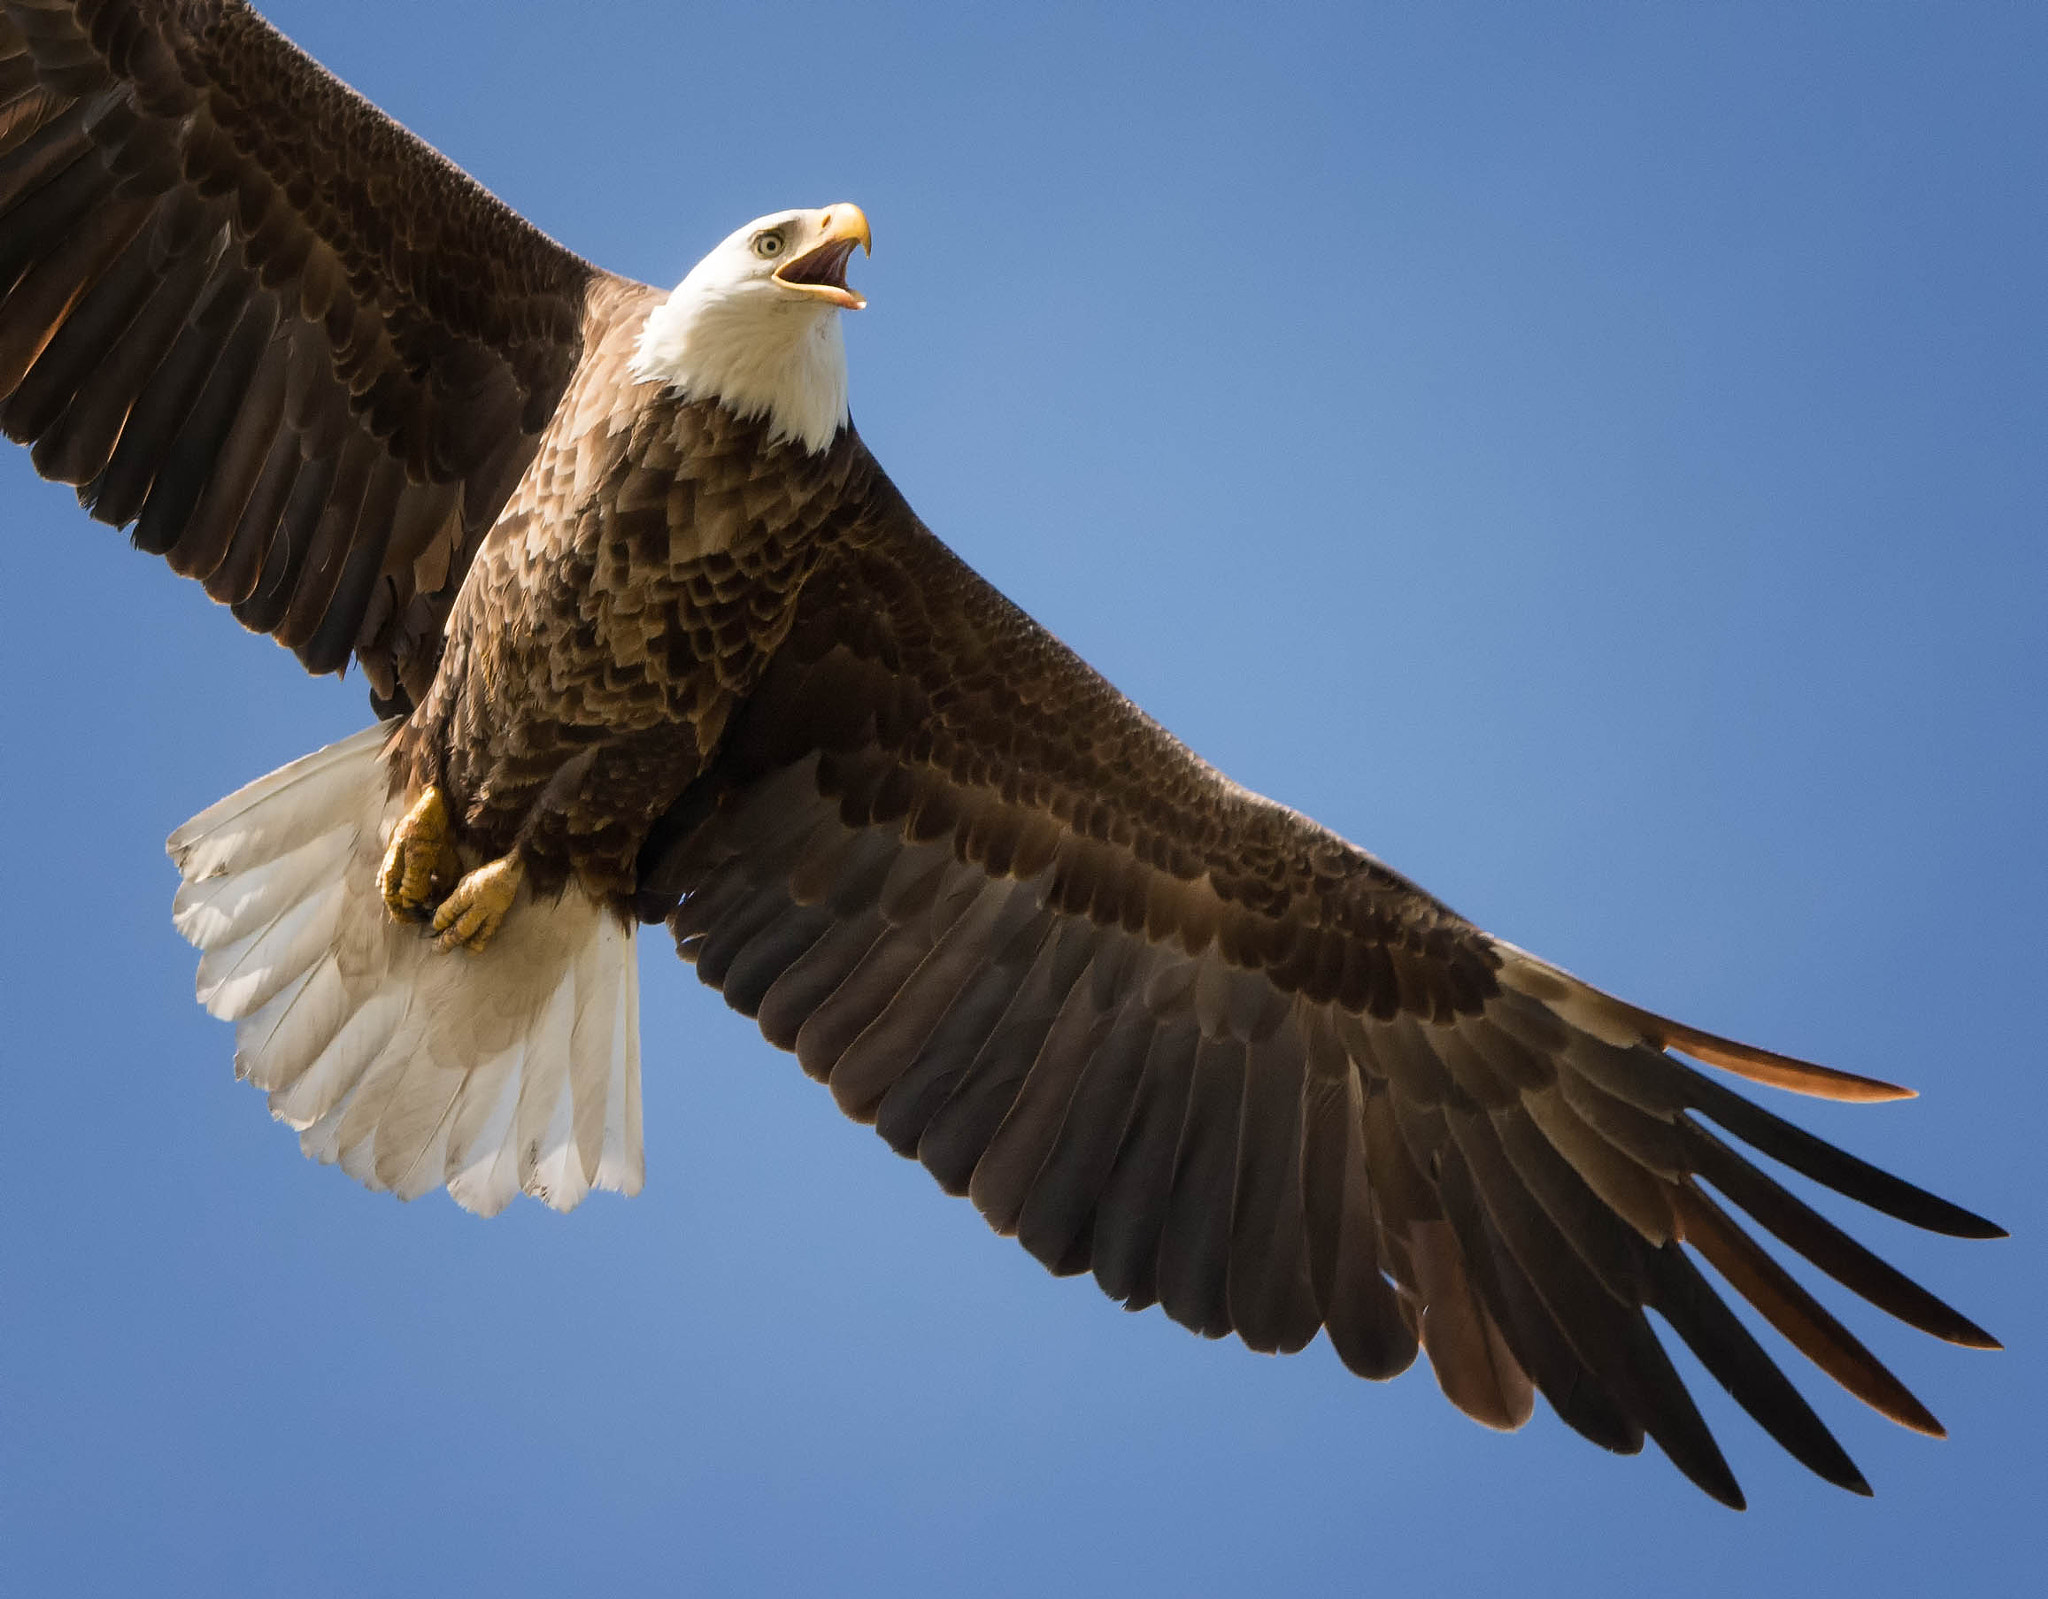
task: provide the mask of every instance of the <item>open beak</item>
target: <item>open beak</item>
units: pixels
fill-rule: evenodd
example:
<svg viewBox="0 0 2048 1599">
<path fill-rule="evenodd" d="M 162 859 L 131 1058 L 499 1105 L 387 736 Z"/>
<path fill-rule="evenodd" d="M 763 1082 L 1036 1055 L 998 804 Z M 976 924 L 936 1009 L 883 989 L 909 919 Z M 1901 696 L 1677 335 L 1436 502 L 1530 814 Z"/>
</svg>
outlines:
<svg viewBox="0 0 2048 1599">
<path fill-rule="evenodd" d="M 871 234 L 868 220 L 858 206 L 850 204 L 833 205 L 824 214 L 820 244 L 786 263 L 773 274 L 776 281 L 793 290 L 825 300 L 843 310 L 860 310 L 867 304 L 863 296 L 846 286 L 845 268 L 856 245 L 872 254 Z"/>
</svg>

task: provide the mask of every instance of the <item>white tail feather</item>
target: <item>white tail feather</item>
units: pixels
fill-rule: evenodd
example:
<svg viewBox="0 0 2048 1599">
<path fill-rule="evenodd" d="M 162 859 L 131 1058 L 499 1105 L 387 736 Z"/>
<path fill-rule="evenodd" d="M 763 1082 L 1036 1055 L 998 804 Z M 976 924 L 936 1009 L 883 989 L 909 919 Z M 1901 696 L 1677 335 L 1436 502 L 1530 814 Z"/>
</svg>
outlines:
<svg viewBox="0 0 2048 1599">
<path fill-rule="evenodd" d="M 392 920 L 376 886 L 382 856 L 405 801 L 391 796 L 383 754 L 389 730 L 378 726 L 298 760 L 220 801 L 173 833 L 168 848 L 184 879 L 174 905 L 174 925 L 202 951 L 197 994 L 213 1015 L 236 1022 L 236 1072 L 269 1094 L 271 1113 L 300 1131 L 305 1153 L 408 1200 L 442 1185 L 467 1209 L 494 1215 L 522 1190 L 565 1212 L 594 1187 L 638 1193 L 643 1179 L 634 931 L 573 883 L 556 902 L 535 901 L 524 889 L 486 952 L 440 954 L 421 928 Z"/>
</svg>

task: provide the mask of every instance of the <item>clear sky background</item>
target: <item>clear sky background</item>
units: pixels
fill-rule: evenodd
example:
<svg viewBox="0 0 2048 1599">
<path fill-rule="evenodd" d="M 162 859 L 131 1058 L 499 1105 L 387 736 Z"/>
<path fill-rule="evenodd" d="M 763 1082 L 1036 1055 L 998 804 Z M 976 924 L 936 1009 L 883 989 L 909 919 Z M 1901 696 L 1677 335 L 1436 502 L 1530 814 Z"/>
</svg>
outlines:
<svg viewBox="0 0 2048 1599">
<path fill-rule="evenodd" d="M 479 1222 L 440 1196 L 401 1206 L 308 1163 L 231 1072 L 231 1032 L 195 1007 L 160 840 L 217 795 L 368 720 L 360 680 L 318 682 L 0 453 L 5 1220 L 0 1226 L 0 1587 L 11 1593 L 1040 1593 L 1991 1594 L 2034 1592 L 2048 1489 L 2042 1011 L 2048 480 L 2048 8 L 2033 5 L 1072 8 L 271 0 L 286 31 L 547 229 L 607 267 L 664 283 L 751 215 L 851 198 L 869 210 L 879 252 L 853 269 L 873 307 L 848 325 L 856 420 L 911 501 L 966 557 L 1210 760 L 1359 840 L 1485 925 L 1659 1011 L 1924 1090 L 1894 1107 L 1773 1106 L 2013 1228 L 2003 1245 L 1927 1239 L 1877 1218 L 1856 1228 L 2010 1343 L 2005 1356 L 1949 1349 L 1822 1290 L 1952 1427 L 1946 1444 L 1908 1435 L 1800 1372 L 1879 1492 L 1867 1503 L 1808 1478 L 1721 1397 L 1702 1395 L 1754 1508 L 1717 1509 L 1660 1459 L 1604 1456 L 1549 1417 L 1498 1438 L 1452 1412 L 1422 1366 L 1384 1388 L 1349 1378 L 1326 1348 L 1265 1360 L 1055 1280 L 858 1126 L 650 938 L 644 943 L 647 1191 Z"/>
</svg>

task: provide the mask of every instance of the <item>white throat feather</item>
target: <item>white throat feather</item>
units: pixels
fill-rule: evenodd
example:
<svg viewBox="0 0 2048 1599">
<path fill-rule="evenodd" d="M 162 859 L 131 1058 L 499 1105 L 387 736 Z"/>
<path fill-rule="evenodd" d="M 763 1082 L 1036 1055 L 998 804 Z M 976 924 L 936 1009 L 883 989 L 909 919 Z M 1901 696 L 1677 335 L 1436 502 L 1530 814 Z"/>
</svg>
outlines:
<svg viewBox="0 0 2048 1599">
<path fill-rule="evenodd" d="M 742 419 L 770 418 L 769 443 L 789 439 L 814 454 L 824 450 L 849 419 L 847 367 L 838 311 L 807 301 L 779 302 L 705 271 L 718 259 L 715 251 L 648 318 L 630 368 L 637 379 L 666 383 L 687 399 L 716 401 Z"/>
</svg>

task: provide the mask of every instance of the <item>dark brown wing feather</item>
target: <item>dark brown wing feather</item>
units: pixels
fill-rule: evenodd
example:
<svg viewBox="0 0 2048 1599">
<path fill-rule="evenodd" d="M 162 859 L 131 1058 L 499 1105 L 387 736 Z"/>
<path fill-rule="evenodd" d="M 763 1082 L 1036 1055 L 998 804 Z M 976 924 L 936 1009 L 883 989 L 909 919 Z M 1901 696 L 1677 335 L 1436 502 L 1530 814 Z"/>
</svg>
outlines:
<svg viewBox="0 0 2048 1599">
<path fill-rule="evenodd" d="M 1780 1085 L 1846 1098 L 1891 1098 L 1899 1091 L 1689 1030 L 1625 1005 L 1484 934 L 1370 857 L 1302 817 L 1236 787 L 1200 762 L 940 546 L 880 476 L 864 516 L 808 583 L 789 639 L 735 722 L 715 766 L 656 831 L 642 858 L 642 915 L 669 918 L 682 954 L 840 1100 L 1058 1273 L 1090 1270 L 1113 1297 L 1264 1350 L 1297 1350 L 1322 1329 L 1354 1371 L 1384 1379 L 1426 1350 L 1447 1395 L 1489 1426 L 1518 1427 L 1540 1391 L 1570 1426 L 1616 1452 L 1652 1439 L 1704 1490 L 1737 1505 L 1741 1491 L 1646 1318 L 1654 1309 L 1773 1436 L 1828 1481 L 1868 1491 L 1851 1460 L 1694 1265 L 1688 1242 L 1773 1325 L 1851 1391 L 1910 1427 L 1939 1429 L 1924 1407 L 1705 1194 L 1703 1182 L 1871 1302 L 1943 1338 L 1989 1347 L 1989 1336 L 1847 1238 L 1705 1129 L 1702 1117 L 1841 1193 L 1938 1232 L 1989 1237 L 1996 1227 L 1802 1133 L 1664 1052 L 1667 1043 Z"/>
<path fill-rule="evenodd" d="M 133 527 L 133 539 L 324 673 L 360 657 L 380 709 L 402 708 L 433 677 L 444 616 L 478 543 L 518 479 L 579 358 L 583 301 L 595 269 L 559 247 L 292 46 L 238 0 L 5 0 L 0 5 L 0 427 L 32 449 L 39 472 L 74 485 L 99 519 Z"/>
</svg>

